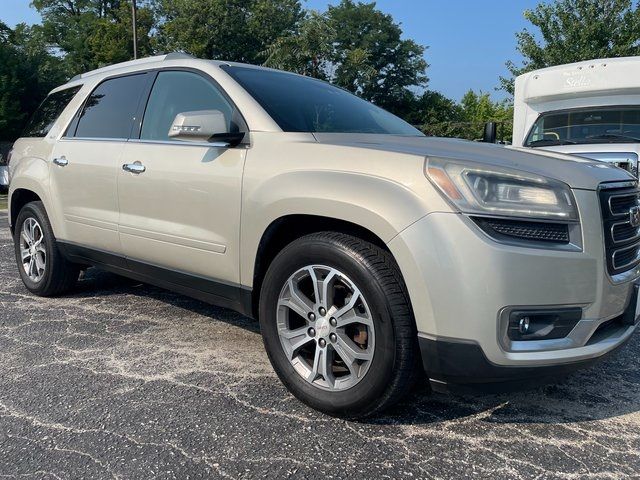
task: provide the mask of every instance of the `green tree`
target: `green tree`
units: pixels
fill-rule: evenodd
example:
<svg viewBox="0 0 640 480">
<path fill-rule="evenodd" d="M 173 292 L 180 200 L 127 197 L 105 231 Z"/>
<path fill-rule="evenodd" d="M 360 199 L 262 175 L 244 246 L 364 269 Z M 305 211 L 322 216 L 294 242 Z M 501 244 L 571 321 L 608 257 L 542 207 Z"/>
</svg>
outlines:
<svg viewBox="0 0 640 480">
<path fill-rule="evenodd" d="M 477 93 L 470 89 L 463 97 L 460 103 L 462 111 L 461 119 L 465 124 L 464 130 L 460 132 L 460 137 L 470 139 L 478 139 L 482 137 L 485 122 L 497 122 L 503 130 L 498 133 L 505 140 L 511 140 L 512 134 L 513 109 L 511 105 L 508 101 L 496 102 L 492 101 L 489 94 L 481 92 Z"/>
<path fill-rule="evenodd" d="M 302 20 L 296 32 L 280 37 L 265 50 L 264 54 L 266 58 L 264 65 L 273 68 L 281 69 L 316 78 L 326 79 L 333 52 L 333 43 L 336 33 L 333 27 L 329 22 L 325 15 L 312 11 Z"/>
<path fill-rule="evenodd" d="M 535 9 L 524 11 L 524 17 L 539 31 L 535 32 L 525 29 L 517 34 L 517 49 L 525 59 L 521 67 L 510 61 L 506 63 L 512 77 L 500 79 L 502 88 L 513 95 L 514 77 L 532 70 L 557 65 L 598 58 L 640 55 L 640 10 L 633 0 L 558 0 L 553 3 L 541 3 Z"/>
<path fill-rule="evenodd" d="M 133 44 L 131 28 L 131 4 L 129 0 L 33 0 L 33 5 L 42 16 L 42 27 L 44 35 L 48 42 L 63 54 L 66 67 L 69 75 L 87 71 L 104 65 L 129 60 L 133 57 Z M 152 51 L 149 34 L 154 25 L 154 18 L 148 2 L 138 0 L 137 24 L 138 48 L 140 56 L 149 55 Z"/>
<path fill-rule="evenodd" d="M 365 3 L 357 3 L 352 0 L 342 0 L 340 4 L 328 8 L 327 15 L 336 33 L 332 62 L 334 66 L 333 81 L 338 85 L 349 90 L 378 105 L 400 115 L 407 114 L 415 97 L 414 90 L 426 86 L 428 80 L 425 72 L 428 65 L 424 58 L 425 47 L 418 44 L 412 40 L 402 40 L 402 28 L 391 17 L 377 9 L 375 2 Z"/>
<path fill-rule="evenodd" d="M 415 98 L 410 112 L 404 118 L 406 121 L 419 128 L 426 134 L 432 136 L 439 136 L 454 137 L 459 135 L 463 112 L 461 106 L 453 100 L 446 97 L 442 93 L 430 90 L 426 90 L 420 95 Z"/>
<path fill-rule="evenodd" d="M 295 31 L 304 14 L 299 0 L 157 0 L 156 12 L 160 20 L 155 38 L 158 49 L 166 51 L 184 51 L 201 58 L 218 59 L 251 63 L 261 63 L 264 59 L 263 52 L 279 38 L 290 34 Z"/>
<path fill-rule="evenodd" d="M 49 54 L 42 30 L 39 26 L 29 27 L 21 23 L 12 30 L 0 21 L 0 140 L 7 141 L 14 141 L 19 135 L 31 114 L 50 90 L 64 81 L 65 76 L 61 58 Z"/>
</svg>

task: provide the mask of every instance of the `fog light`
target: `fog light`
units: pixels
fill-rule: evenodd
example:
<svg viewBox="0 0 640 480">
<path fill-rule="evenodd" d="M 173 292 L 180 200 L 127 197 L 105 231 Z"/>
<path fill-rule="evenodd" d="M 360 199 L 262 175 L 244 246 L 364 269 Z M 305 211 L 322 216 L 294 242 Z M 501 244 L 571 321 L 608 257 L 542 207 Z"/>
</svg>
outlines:
<svg viewBox="0 0 640 480">
<path fill-rule="evenodd" d="M 566 309 L 542 310 L 515 310 L 510 313 L 507 335 L 510 340 L 517 341 L 546 340 L 562 338 L 566 337 L 580 320 L 582 317 L 582 308 L 568 308 Z"/>
</svg>

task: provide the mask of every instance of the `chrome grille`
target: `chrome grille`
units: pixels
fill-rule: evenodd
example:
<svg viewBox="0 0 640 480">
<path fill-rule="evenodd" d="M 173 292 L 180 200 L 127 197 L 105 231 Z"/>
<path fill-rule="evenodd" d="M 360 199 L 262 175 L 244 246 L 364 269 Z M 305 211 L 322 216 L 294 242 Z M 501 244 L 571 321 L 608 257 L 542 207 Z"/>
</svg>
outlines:
<svg viewBox="0 0 640 480">
<path fill-rule="evenodd" d="M 640 226 L 631 225 L 631 209 L 640 205 L 640 192 L 636 186 L 619 188 L 611 188 L 611 184 L 600 190 L 600 199 L 603 219 L 604 235 L 608 272 L 613 275 L 625 272 L 633 268 L 640 263 Z"/>
</svg>

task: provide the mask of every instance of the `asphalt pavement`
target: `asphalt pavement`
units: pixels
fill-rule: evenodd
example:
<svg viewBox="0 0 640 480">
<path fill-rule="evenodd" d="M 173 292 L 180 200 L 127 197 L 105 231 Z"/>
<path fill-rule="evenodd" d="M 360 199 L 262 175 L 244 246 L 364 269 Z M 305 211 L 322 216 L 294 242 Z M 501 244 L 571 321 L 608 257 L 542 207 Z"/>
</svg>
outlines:
<svg viewBox="0 0 640 480">
<path fill-rule="evenodd" d="M 282 387 L 267 361 L 257 323 L 238 314 L 155 288 L 91 269 L 72 295 L 44 300 L 28 293 L 18 278 L 5 212 L 0 211 L 0 477 L 17 479 L 188 478 L 624 478 L 640 476 L 640 333 L 618 354 L 558 384 L 523 393 L 464 397 L 432 394 L 424 387 L 385 415 L 362 422 L 346 422 L 317 413 L 297 401 Z"/>
</svg>

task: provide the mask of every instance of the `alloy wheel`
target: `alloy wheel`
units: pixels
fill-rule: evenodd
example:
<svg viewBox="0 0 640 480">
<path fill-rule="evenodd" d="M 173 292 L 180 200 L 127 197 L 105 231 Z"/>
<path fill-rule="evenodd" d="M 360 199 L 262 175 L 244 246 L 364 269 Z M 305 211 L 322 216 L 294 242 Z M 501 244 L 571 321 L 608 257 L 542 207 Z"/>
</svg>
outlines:
<svg viewBox="0 0 640 480">
<path fill-rule="evenodd" d="M 313 385 L 326 390 L 339 391 L 348 389 L 360 382 L 367 372 L 373 360 L 375 345 L 375 331 L 373 319 L 365 298 L 359 288 L 343 272 L 331 267 L 320 265 L 312 265 L 302 268 L 289 277 L 279 296 L 277 310 L 277 327 L 281 345 L 289 361 L 300 376 Z"/>
<path fill-rule="evenodd" d="M 44 242 L 44 235 L 41 227 L 38 221 L 32 217 L 28 217 L 22 225 L 20 240 L 20 250 L 22 267 L 28 278 L 35 283 L 39 282 L 45 274 L 47 257 Z"/>
</svg>

